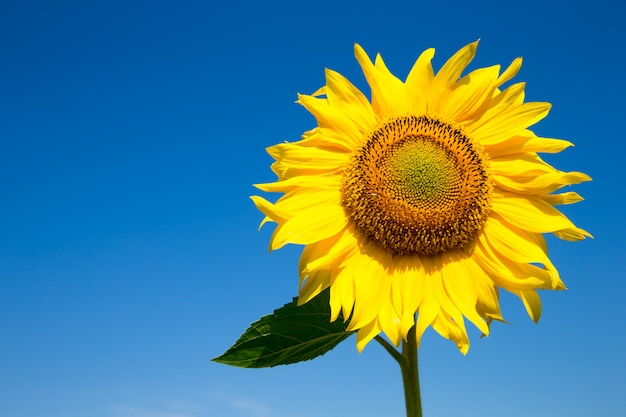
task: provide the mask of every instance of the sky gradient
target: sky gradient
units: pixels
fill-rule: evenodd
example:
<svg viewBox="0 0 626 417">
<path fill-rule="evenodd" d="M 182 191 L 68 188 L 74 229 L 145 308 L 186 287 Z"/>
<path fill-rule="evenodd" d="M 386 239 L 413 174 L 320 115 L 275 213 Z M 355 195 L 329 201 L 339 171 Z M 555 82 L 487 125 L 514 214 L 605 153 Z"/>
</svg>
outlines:
<svg viewBox="0 0 626 417">
<path fill-rule="evenodd" d="M 426 332 L 419 352 L 424 416 L 626 416 L 625 346 L 626 224 L 622 219 L 625 94 L 623 79 L 626 5 L 623 1 L 533 1 L 505 5 L 501 2 L 322 1 L 300 2 L 27 1 L 4 4 L 0 16 L 0 375 L 0 417 L 346 417 L 403 416 L 404 406 L 399 369 L 378 344 L 371 343 L 358 355 L 353 336 L 330 353 L 311 362 L 262 370 L 237 369 L 209 361 L 227 349 L 252 321 L 289 301 L 297 292 L 297 262 L 301 248 L 293 246 L 268 254 L 270 227 L 256 231 L 262 216 L 249 199 L 255 183 L 274 181 L 265 148 L 284 140 L 295 141 L 316 122 L 296 101 L 296 92 L 310 94 L 323 85 L 325 66 L 343 74 L 369 95 L 369 91 L 352 51 L 356 41 L 372 56 L 380 52 L 391 71 L 403 79 L 421 51 L 436 47 L 435 70 L 461 46 L 480 38 L 477 55 L 469 69 L 525 59 L 516 81 L 527 81 L 526 100 L 552 102 L 551 114 L 532 129 L 540 136 L 568 139 L 577 146 L 545 159 L 563 171 L 585 171 L 594 181 L 573 187 L 586 200 L 561 210 L 596 238 L 573 244 L 548 237 L 550 255 L 569 291 L 541 293 L 544 315 L 536 326 L 514 295 L 502 294 L 502 311 L 509 324 L 494 323 L 491 336 L 481 339 L 475 328 L 469 328 L 471 347 L 467 357 L 431 329 Z"/>
</svg>

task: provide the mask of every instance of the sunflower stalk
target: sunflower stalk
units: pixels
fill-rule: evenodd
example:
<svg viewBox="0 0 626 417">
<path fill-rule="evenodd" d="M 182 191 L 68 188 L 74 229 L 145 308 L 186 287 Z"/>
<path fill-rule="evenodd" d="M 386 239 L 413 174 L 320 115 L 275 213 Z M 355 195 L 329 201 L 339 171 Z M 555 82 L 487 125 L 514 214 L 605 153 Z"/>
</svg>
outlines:
<svg viewBox="0 0 626 417">
<path fill-rule="evenodd" d="M 403 360 L 399 361 L 402 375 L 405 398 L 406 413 L 407 417 L 422 417 L 422 409 L 419 382 L 418 367 L 418 352 L 416 338 L 416 330 L 414 325 L 409 331 L 407 335 L 407 340 L 402 342 L 402 354 Z"/>
<path fill-rule="evenodd" d="M 392 345 L 379 335 L 374 338 L 398 363 L 401 369 L 405 397 L 406 413 L 407 417 L 422 417 L 421 398 L 420 394 L 416 336 L 415 324 L 409 331 L 407 335 L 407 341 L 403 341 L 402 346 L 402 351 L 400 352 L 392 346 Z"/>
</svg>

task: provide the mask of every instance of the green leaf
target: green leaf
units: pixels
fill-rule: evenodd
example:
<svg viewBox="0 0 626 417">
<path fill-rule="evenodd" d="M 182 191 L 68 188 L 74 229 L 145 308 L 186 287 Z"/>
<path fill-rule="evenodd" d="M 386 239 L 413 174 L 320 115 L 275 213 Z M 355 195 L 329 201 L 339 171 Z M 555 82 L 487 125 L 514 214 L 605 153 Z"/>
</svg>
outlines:
<svg viewBox="0 0 626 417">
<path fill-rule="evenodd" d="M 322 355 L 329 351 L 353 333 L 345 331 L 347 326 L 341 315 L 334 322 L 330 322 L 329 290 L 325 290 L 306 304 L 297 307 L 297 298 L 276 311 L 271 315 L 265 316 L 250 326 L 233 346 L 222 355 L 212 360 L 214 361 L 233 366 L 248 368 L 259 368 L 283 365 L 309 360 Z"/>
</svg>

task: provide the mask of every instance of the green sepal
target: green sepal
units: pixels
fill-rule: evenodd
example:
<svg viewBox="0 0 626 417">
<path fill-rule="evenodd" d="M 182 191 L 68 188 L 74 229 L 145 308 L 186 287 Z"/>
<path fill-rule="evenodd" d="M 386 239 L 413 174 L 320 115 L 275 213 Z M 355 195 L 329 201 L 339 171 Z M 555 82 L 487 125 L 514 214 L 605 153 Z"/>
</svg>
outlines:
<svg viewBox="0 0 626 417">
<path fill-rule="evenodd" d="M 327 289 L 305 304 L 297 306 L 297 298 L 251 325 L 236 342 L 233 346 L 220 356 L 211 360 L 233 366 L 248 368 L 261 368 L 294 363 L 313 359 L 326 353 L 350 336 L 353 332 L 346 331 L 347 324 L 341 315 L 336 321 L 330 322 L 329 290 Z"/>
</svg>

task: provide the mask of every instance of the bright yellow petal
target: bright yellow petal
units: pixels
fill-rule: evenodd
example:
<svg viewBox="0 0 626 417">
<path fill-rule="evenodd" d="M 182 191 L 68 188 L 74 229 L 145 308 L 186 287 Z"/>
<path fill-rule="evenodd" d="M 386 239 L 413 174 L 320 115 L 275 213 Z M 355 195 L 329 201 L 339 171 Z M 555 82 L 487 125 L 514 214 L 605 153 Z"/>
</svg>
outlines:
<svg viewBox="0 0 626 417">
<path fill-rule="evenodd" d="M 270 166 L 279 178 L 283 179 L 298 175 L 321 175 L 325 173 L 329 173 L 336 172 L 344 167 L 350 158 L 347 154 L 318 149 L 313 147 L 307 147 L 289 143 L 283 143 L 268 148 L 267 151 L 276 161 Z"/>
<path fill-rule="evenodd" d="M 531 196 L 527 196 L 523 197 L 516 194 L 508 193 L 503 191 L 495 195 L 492 204 L 492 211 L 500 215 L 509 223 L 524 230 L 536 233 L 546 233 L 555 232 L 568 233 L 569 240 L 581 240 L 587 237 L 592 237 L 589 233 L 576 227 L 566 216 L 542 199 Z"/>
<path fill-rule="evenodd" d="M 380 311 L 378 317 L 378 321 L 383 331 L 394 345 L 399 346 L 402 339 L 401 328 L 401 321 L 393 307 L 390 298 L 387 298 Z"/>
<path fill-rule="evenodd" d="M 370 131 L 376 124 L 376 118 L 371 105 L 363 93 L 339 73 L 326 69 L 327 96 L 329 104 L 345 115 L 350 118 L 362 135 L 358 136 L 362 139 L 364 134 Z"/>
<path fill-rule="evenodd" d="M 379 324 L 377 320 L 376 320 L 369 323 L 358 329 L 356 339 L 356 345 L 358 352 L 362 352 L 365 346 L 375 337 L 379 334 L 382 329 Z"/>
<path fill-rule="evenodd" d="M 427 277 L 424 284 L 424 292 L 417 317 L 416 328 L 416 334 L 417 344 L 419 345 L 423 334 L 427 327 L 431 325 L 438 315 L 440 310 L 432 289 L 432 285 L 430 277 Z"/>
<path fill-rule="evenodd" d="M 308 276 L 304 282 L 300 286 L 298 301 L 298 306 L 306 303 L 318 295 L 324 290 L 330 286 L 330 279 L 331 275 L 330 271 L 319 271 Z M 338 317 L 335 317 L 330 319 L 333 321 Z"/>
<path fill-rule="evenodd" d="M 317 189 L 336 190 L 341 185 L 341 177 L 337 175 L 319 175 L 317 176 L 298 176 L 271 183 L 255 184 L 254 186 L 262 191 L 269 192 L 280 192 L 284 193 L 295 192 L 302 192 L 303 189 L 308 189 L 313 188 Z"/>
<path fill-rule="evenodd" d="M 541 199 L 550 204 L 555 205 L 564 205 L 571 204 L 579 202 L 583 200 L 582 196 L 575 192 L 564 192 L 566 193 L 544 195 L 540 196 Z"/>
<path fill-rule="evenodd" d="M 536 290 L 524 290 L 520 291 L 513 291 L 522 301 L 526 309 L 528 314 L 536 324 L 539 320 L 541 315 L 542 309 L 541 302 L 538 294 Z"/>
<path fill-rule="evenodd" d="M 434 79 L 434 74 L 431 62 L 435 52 L 435 48 L 431 48 L 424 51 L 415 62 L 406 80 L 406 88 L 408 96 L 408 109 L 411 114 L 426 114 L 428 101 L 427 100 L 432 82 Z"/>
<path fill-rule="evenodd" d="M 390 72 L 386 66 L 380 54 L 377 54 L 375 60 L 374 65 L 385 81 L 387 86 L 386 89 L 392 98 L 391 105 L 387 110 L 381 111 L 380 115 L 401 115 L 405 114 L 409 111 L 408 102 L 408 97 L 406 92 L 406 88 L 403 82 Z"/>
<path fill-rule="evenodd" d="M 340 243 L 346 234 L 345 229 L 335 235 L 331 236 L 316 243 L 305 246 L 300 257 L 298 265 L 298 269 L 301 282 L 314 272 L 324 269 L 327 270 L 334 270 L 340 265 L 343 259 L 342 254 L 343 248 Z M 313 264 L 320 265 L 323 267 L 312 267 Z M 352 248 L 347 249 L 352 251 Z"/>
<path fill-rule="evenodd" d="M 468 273 L 473 277 L 477 290 L 477 296 L 476 309 L 479 315 L 487 320 L 487 326 L 493 320 L 503 321 L 499 301 L 499 293 L 498 288 L 486 272 L 480 266 L 473 257 L 466 259 L 466 265 Z M 483 332 L 483 336 L 489 334 Z"/>
<path fill-rule="evenodd" d="M 372 92 L 372 106 L 377 117 L 381 120 L 396 115 L 402 115 L 408 111 L 408 107 L 405 87 L 403 83 L 389 71 L 380 57 L 378 56 L 374 65 L 360 45 L 355 44 L 355 56 L 361 67 Z"/>
<path fill-rule="evenodd" d="M 274 204 L 261 197 L 257 196 L 250 196 L 257 209 L 267 216 L 261 222 L 259 229 L 267 222 L 271 221 L 278 223 L 284 223 L 292 217 L 291 213 L 287 212 L 287 211 L 275 206 Z"/>
<path fill-rule="evenodd" d="M 486 144 L 485 149 L 493 159 L 494 158 L 520 153 L 557 153 L 573 145 L 571 142 L 559 139 L 543 138 L 532 135 L 530 136 L 514 136 L 502 142 L 490 144 Z"/>
<path fill-rule="evenodd" d="M 476 307 L 478 300 L 478 286 L 476 282 L 475 276 L 482 273 L 476 264 L 470 261 L 466 257 L 459 256 L 447 263 L 442 269 L 442 276 L 446 292 L 454 303 L 465 317 L 469 320 L 480 330 L 485 334 L 489 334 L 489 328 L 477 311 Z"/>
<path fill-rule="evenodd" d="M 351 137 L 338 130 L 327 128 L 322 128 L 318 127 L 309 131 L 304 134 L 298 144 L 304 147 L 315 147 L 327 151 L 352 154 L 356 145 L 354 138 Z"/>
<path fill-rule="evenodd" d="M 474 258 L 478 264 L 491 278 L 496 285 L 509 291 L 514 290 L 541 288 L 548 288 L 547 282 L 551 282 L 551 277 L 549 272 L 538 267 L 513 260 L 499 253 L 497 248 L 492 247 L 483 235 L 474 249 Z"/>
<path fill-rule="evenodd" d="M 557 171 L 557 172 L 535 175 L 529 172 L 522 175 L 514 176 L 508 176 L 494 175 L 493 179 L 496 185 L 504 190 L 511 191 L 516 193 L 531 194 L 544 194 L 551 193 L 565 186 L 590 181 L 591 179 L 588 175 L 578 172 L 563 172 Z"/>
<path fill-rule="evenodd" d="M 349 318 L 354 304 L 354 276 L 349 273 L 350 267 L 347 274 L 345 270 L 341 269 L 337 271 L 332 271 L 333 278 L 331 279 L 330 296 L 331 318 L 332 321 L 336 320 L 341 312 L 346 322 Z"/>
<path fill-rule="evenodd" d="M 478 40 L 462 48 L 451 57 L 443 66 L 435 76 L 429 93 L 428 106 L 428 110 L 430 115 L 438 115 L 442 110 L 442 106 L 466 67 L 474 57 L 477 50 Z"/>
<path fill-rule="evenodd" d="M 426 274 L 417 256 L 403 256 L 394 260 L 394 265 L 392 287 L 392 295 L 393 305 L 400 318 L 401 334 L 406 335 L 408 331 L 415 323 L 415 314 L 422 301 L 424 293 L 424 282 L 426 278 Z"/>
<path fill-rule="evenodd" d="M 391 254 L 382 251 L 373 245 L 368 245 L 366 253 L 376 254 L 376 257 L 366 256 L 360 258 L 361 262 L 356 267 L 354 273 L 354 284 L 355 302 L 348 330 L 353 330 L 361 327 L 372 321 L 376 318 L 386 299 L 391 297 L 391 279 L 388 278 L 384 265 L 390 263 Z"/>
<path fill-rule="evenodd" d="M 316 97 L 299 94 L 297 102 L 307 109 L 317 120 L 319 127 L 335 130 L 345 135 L 350 139 L 352 143 L 358 143 L 362 140 L 363 132 L 359 123 L 352 119 L 353 114 L 349 115 L 341 111 L 341 107 L 332 104 L 330 100 Z M 327 87 L 327 94 L 330 94 L 330 89 Z"/>
<path fill-rule="evenodd" d="M 348 220 L 340 203 L 340 195 L 338 190 L 309 190 L 309 193 L 300 193 L 296 195 L 283 197 L 273 206 L 285 211 L 278 214 L 286 212 L 291 214 L 291 218 L 278 224 L 270 241 L 270 250 L 276 250 L 287 244 L 301 244 L 305 245 L 314 243 L 339 233 L 346 225 Z M 278 221 L 272 218 L 274 211 L 269 211 L 266 207 L 264 213 L 273 220 Z"/>
<path fill-rule="evenodd" d="M 569 241 L 575 241 L 582 240 L 588 237 L 592 238 L 593 237 L 590 233 L 583 229 L 575 227 L 573 228 L 565 229 L 553 232 L 553 235 L 561 239 Z"/>
<path fill-rule="evenodd" d="M 556 170 L 551 166 L 543 161 L 537 156 L 533 154 L 514 154 L 496 158 L 492 158 L 490 162 L 490 168 L 493 173 L 493 179 L 497 186 L 506 190 L 518 193 L 543 194 L 547 194 L 555 191 L 567 185 L 577 184 L 583 182 L 592 180 L 588 175 L 578 172 L 564 172 Z"/>
<path fill-rule="evenodd" d="M 338 270 L 346 259 L 351 260 L 351 258 L 357 252 L 356 247 L 358 241 L 347 228 L 338 234 L 327 239 L 325 247 L 310 254 L 304 251 L 300 262 L 300 275 L 306 275 L 316 271 L 325 269 L 330 270 Z"/>
<path fill-rule="evenodd" d="M 312 94 L 310 95 L 313 97 L 317 97 L 321 96 L 326 95 L 326 86 L 322 86 Z"/>
<path fill-rule="evenodd" d="M 510 110 L 497 115 L 477 128 L 471 130 L 470 134 L 482 143 L 489 143 L 501 141 L 522 133 L 528 127 L 536 123 L 545 117 L 548 113 L 551 107 L 550 103 L 524 103 L 522 106 L 515 107 Z"/>
<path fill-rule="evenodd" d="M 440 313 L 432 324 L 433 329 L 442 336 L 453 341 L 457 346 L 457 347 L 464 355 L 468 352 L 470 344 L 463 320 L 459 321 L 454 320 L 449 316 L 443 313 Z"/>
<path fill-rule="evenodd" d="M 440 113 L 446 120 L 454 120 L 457 122 L 462 122 L 466 120 L 475 118 L 475 113 L 484 106 L 486 100 L 490 99 L 498 77 L 499 71 L 499 65 L 478 69 L 468 74 L 464 77 L 455 85 L 445 103 L 441 106 Z"/>
<path fill-rule="evenodd" d="M 547 255 L 545 241 L 542 235 L 530 233 L 506 223 L 496 216 L 490 218 L 485 227 L 485 237 L 490 243 L 492 248 L 497 248 L 498 252 L 503 256 L 514 262 L 521 264 L 529 264 L 542 265 L 545 270 L 549 273 L 549 277 L 546 283 L 550 285 L 553 289 L 563 285 L 560 280 L 558 271 Z M 541 277 L 546 277 L 543 273 Z"/>
<path fill-rule="evenodd" d="M 462 48 L 453 55 L 442 67 L 435 77 L 435 83 L 444 85 L 448 87 L 452 87 L 460 77 L 463 71 L 474 58 L 478 45 L 478 41 L 475 41 Z"/>
<path fill-rule="evenodd" d="M 473 134 L 475 130 L 486 124 L 495 117 L 499 115 L 510 111 L 523 104 L 525 83 L 517 83 L 510 86 L 501 92 L 496 91 L 493 98 L 487 103 L 485 111 L 477 119 L 464 122 L 461 123 L 464 127 L 468 134 L 481 143 L 486 146 L 496 143 L 499 143 L 509 138 L 493 137 L 483 138 L 477 137 Z"/>
<path fill-rule="evenodd" d="M 439 264 L 436 270 L 432 272 L 431 276 L 433 292 L 436 298 L 440 308 L 440 310 L 450 317 L 457 323 L 463 323 L 463 315 L 461 311 L 451 299 L 446 290 L 444 282 L 444 269 L 450 265 L 448 264 L 444 267 L 441 263 L 440 257 L 434 257 L 435 263 Z"/>
<path fill-rule="evenodd" d="M 521 67 L 522 63 L 522 58 L 517 56 L 510 65 L 500 76 L 497 81 L 496 87 L 498 87 L 507 82 L 517 75 Z"/>
</svg>

